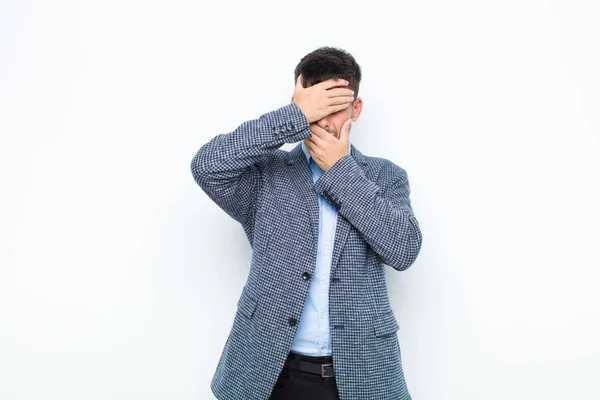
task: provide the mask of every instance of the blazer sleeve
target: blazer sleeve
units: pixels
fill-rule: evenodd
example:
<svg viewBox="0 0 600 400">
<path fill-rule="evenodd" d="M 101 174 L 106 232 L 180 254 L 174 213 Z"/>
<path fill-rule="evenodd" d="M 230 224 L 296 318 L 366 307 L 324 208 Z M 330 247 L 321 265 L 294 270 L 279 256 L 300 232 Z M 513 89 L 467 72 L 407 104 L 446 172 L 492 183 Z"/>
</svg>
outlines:
<svg viewBox="0 0 600 400">
<path fill-rule="evenodd" d="M 252 244 L 257 196 L 261 189 L 262 181 L 261 160 L 267 155 L 274 152 L 285 143 L 290 143 L 311 137 L 308 120 L 305 115 L 294 102 L 262 115 L 256 119 L 247 121 L 238 126 L 234 131 L 217 135 L 199 149 L 191 161 L 191 171 L 195 181 L 212 200 L 229 215 L 241 223 Z"/>
<path fill-rule="evenodd" d="M 342 216 L 360 232 L 371 247 L 384 263 L 400 271 L 407 269 L 413 264 L 419 254 L 422 243 L 422 234 L 417 220 L 414 215 L 409 198 L 410 188 L 406 171 L 400 167 L 390 162 L 380 170 L 377 184 L 366 177 L 363 170 L 350 155 L 346 155 L 329 168 L 314 184 L 314 188 L 331 202 Z"/>
</svg>

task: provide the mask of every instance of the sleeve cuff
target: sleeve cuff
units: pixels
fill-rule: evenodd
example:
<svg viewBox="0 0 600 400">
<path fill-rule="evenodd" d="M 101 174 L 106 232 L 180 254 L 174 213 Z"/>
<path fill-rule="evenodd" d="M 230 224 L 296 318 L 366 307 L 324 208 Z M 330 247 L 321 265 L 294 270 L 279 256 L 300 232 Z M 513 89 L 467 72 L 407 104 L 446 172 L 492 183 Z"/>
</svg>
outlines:
<svg viewBox="0 0 600 400">
<path fill-rule="evenodd" d="M 376 195 L 380 188 L 368 179 L 361 168 L 350 154 L 341 158 L 328 169 L 314 184 L 314 189 L 334 205 L 339 208 L 343 206 L 344 201 L 350 194 L 354 194 L 354 198 L 358 197 L 363 198 L 370 198 Z"/>
<path fill-rule="evenodd" d="M 275 136 L 283 139 L 287 143 L 291 143 L 311 137 L 312 133 L 309 129 L 309 123 L 305 115 L 295 103 L 290 103 L 269 113 L 263 115 L 263 122 L 268 132 Z"/>
</svg>

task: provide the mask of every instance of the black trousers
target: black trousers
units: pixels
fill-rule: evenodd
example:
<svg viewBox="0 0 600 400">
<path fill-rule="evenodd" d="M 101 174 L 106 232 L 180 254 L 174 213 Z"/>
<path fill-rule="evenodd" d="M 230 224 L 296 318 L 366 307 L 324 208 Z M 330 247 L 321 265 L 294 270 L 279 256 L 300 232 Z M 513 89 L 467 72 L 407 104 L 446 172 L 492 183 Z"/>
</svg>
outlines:
<svg viewBox="0 0 600 400">
<path fill-rule="evenodd" d="M 274 387 L 269 400 L 339 400 L 335 377 L 326 377 L 324 378 L 319 375 L 293 368 L 289 368 L 284 366 Z M 310 356 L 297 353 L 290 351 L 287 359 L 297 359 L 316 363 L 320 364 L 333 362 L 331 356 Z"/>
</svg>

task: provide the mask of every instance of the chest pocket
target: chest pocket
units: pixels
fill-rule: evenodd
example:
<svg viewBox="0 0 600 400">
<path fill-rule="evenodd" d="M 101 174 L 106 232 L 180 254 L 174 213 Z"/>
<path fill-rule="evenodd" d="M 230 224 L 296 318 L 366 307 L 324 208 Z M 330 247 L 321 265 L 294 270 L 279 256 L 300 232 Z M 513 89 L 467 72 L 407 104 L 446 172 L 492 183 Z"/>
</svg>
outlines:
<svg viewBox="0 0 600 400">
<path fill-rule="evenodd" d="M 238 301 L 237 306 L 239 311 L 248 318 L 252 318 L 257 305 L 257 301 L 249 294 L 247 290 L 244 289 Z"/>
<path fill-rule="evenodd" d="M 399 325 L 396 319 L 392 310 L 376 315 L 373 322 L 374 333 L 376 337 L 386 337 L 391 335 L 399 330 Z"/>
</svg>

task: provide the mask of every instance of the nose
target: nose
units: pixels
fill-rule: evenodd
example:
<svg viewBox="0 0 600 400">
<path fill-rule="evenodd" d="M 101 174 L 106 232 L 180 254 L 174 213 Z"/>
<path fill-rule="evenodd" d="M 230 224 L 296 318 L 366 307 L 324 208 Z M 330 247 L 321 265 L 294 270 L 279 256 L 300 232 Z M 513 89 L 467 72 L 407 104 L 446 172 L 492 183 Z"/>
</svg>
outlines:
<svg viewBox="0 0 600 400">
<path fill-rule="evenodd" d="M 328 129 L 329 127 L 329 123 L 327 117 L 323 117 L 323 118 L 317 121 L 317 123 L 320 127 L 324 129 Z"/>
</svg>

